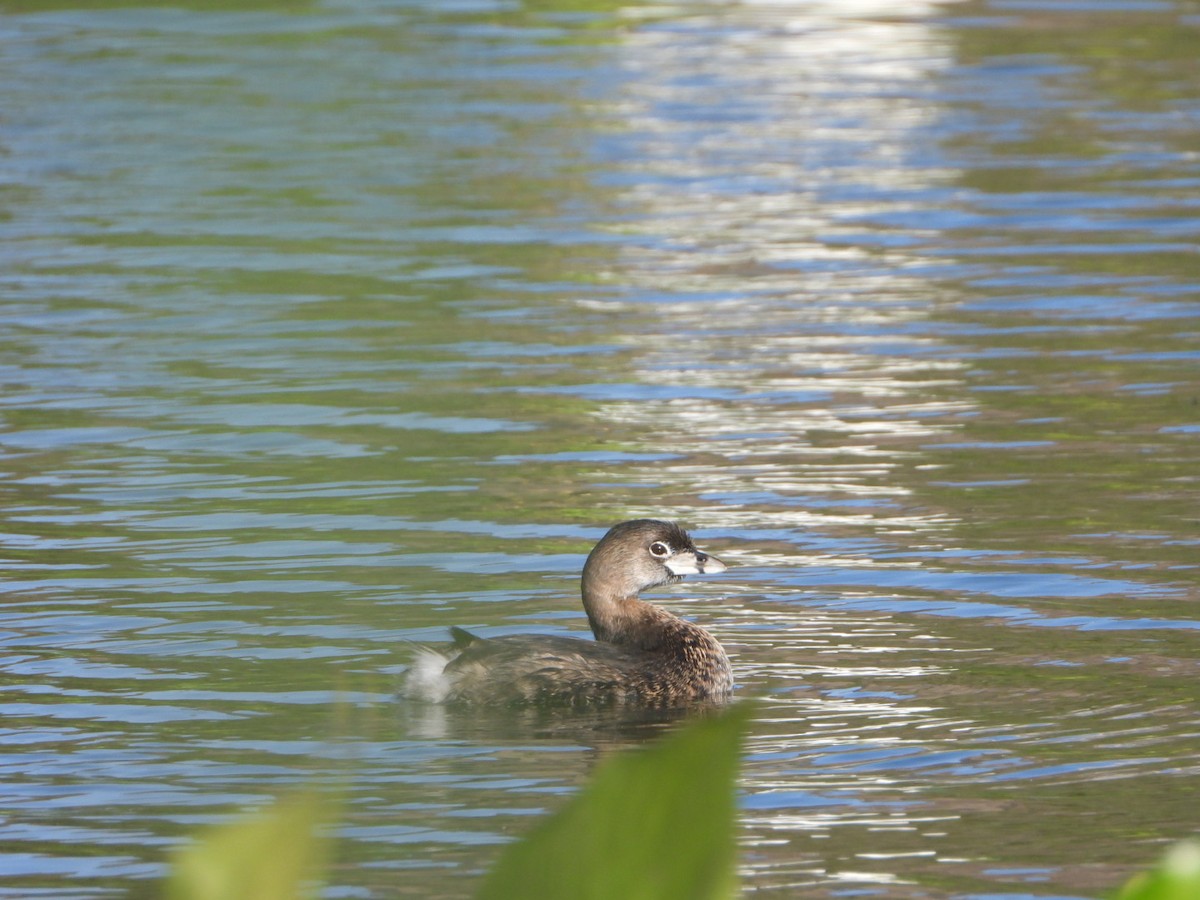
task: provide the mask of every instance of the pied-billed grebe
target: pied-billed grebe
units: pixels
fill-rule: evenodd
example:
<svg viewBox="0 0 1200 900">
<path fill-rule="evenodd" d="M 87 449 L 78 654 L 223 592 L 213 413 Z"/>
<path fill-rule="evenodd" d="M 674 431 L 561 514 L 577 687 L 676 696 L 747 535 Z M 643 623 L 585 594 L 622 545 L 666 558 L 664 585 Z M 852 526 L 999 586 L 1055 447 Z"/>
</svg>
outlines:
<svg viewBox="0 0 1200 900">
<path fill-rule="evenodd" d="M 729 660 L 718 641 L 702 628 L 638 598 L 641 591 L 691 575 L 724 572 L 726 564 L 698 550 L 686 532 L 674 523 L 642 519 L 616 524 L 589 554 L 582 573 L 582 601 L 596 640 L 544 635 L 516 635 L 482 639 L 460 628 L 451 628 L 456 646 L 447 654 L 421 648 L 401 692 L 410 697 L 432 701 L 483 704 L 550 704 L 565 705 L 626 704 L 673 706 L 702 701 L 722 701 L 733 689 Z"/>
</svg>

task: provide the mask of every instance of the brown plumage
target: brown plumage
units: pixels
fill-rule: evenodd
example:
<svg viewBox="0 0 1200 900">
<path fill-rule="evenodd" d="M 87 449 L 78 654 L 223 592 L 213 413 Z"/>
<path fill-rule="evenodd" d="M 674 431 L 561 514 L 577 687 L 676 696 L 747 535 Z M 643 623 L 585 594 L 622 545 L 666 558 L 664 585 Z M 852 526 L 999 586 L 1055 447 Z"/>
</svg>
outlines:
<svg viewBox="0 0 1200 900">
<path fill-rule="evenodd" d="M 681 579 L 688 574 L 708 574 L 724 571 L 727 566 L 697 549 L 685 531 L 673 523 L 642 519 L 615 525 L 593 549 L 584 566 L 582 580 L 583 603 L 595 640 L 543 635 L 517 635 L 482 639 L 456 627 L 451 630 L 456 644 L 449 655 L 423 649 L 410 671 L 403 692 L 410 697 L 448 703 L 589 705 L 612 704 L 672 706 L 725 700 L 732 689 L 732 672 L 723 648 L 709 632 L 637 597 L 642 590 Z"/>
</svg>

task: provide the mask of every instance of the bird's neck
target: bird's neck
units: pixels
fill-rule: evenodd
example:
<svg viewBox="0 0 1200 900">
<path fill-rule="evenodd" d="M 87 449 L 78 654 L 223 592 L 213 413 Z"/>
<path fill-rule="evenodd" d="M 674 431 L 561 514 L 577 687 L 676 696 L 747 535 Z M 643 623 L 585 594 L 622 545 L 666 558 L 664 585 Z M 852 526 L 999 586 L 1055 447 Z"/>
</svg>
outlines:
<svg viewBox="0 0 1200 900">
<path fill-rule="evenodd" d="M 656 608 L 638 598 L 636 594 L 623 596 L 589 594 L 584 592 L 584 606 L 592 632 L 597 640 L 624 646 L 633 646 L 651 650 L 653 641 L 647 646 L 650 630 L 655 618 Z"/>
</svg>

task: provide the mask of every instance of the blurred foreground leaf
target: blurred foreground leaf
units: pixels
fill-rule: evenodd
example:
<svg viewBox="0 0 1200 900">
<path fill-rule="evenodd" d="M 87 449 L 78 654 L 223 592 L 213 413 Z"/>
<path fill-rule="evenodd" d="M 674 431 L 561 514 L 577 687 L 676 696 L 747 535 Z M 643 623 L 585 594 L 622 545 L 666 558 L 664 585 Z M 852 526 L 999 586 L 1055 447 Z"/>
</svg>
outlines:
<svg viewBox="0 0 1200 900">
<path fill-rule="evenodd" d="M 735 783 L 741 742 L 751 707 L 744 704 L 719 716 L 692 723 L 650 749 L 614 757 L 601 766 L 581 793 L 522 840 L 508 848 L 484 882 L 477 900 L 717 900 L 728 900 L 736 891 Z"/>
<path fill-rule="evenodd" d="M 1183 841 L 1171 847 L 1154 869 L 1134 876 L 1122 889 L 1116 900 L 1200 900 L 1200 841 Z"/>
<path fill-rule="evenodd" d="M 317 835 L 318 828 L 332 819 L 331 803 L 313 793 L 302 793 L 279 801 L 271 807 L 215 829 L 195 842 L 176 851 L 167 890 L 167 900 L 289 900 L 316 895 L 317 882 L 324 874 L 327 862 L 327 840 Z"/>
</svg>

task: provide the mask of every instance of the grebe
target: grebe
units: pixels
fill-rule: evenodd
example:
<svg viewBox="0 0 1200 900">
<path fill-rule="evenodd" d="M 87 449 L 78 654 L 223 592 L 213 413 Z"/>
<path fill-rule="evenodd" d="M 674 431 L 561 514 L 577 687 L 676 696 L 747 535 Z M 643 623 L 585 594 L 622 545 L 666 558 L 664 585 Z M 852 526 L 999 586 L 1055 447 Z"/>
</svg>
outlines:
<svg viewBox="0 0 1200 900">
<path fill-rule="evenodd" d="M 604 704 L 671 706 L 726 700 L 733 687 L 731 667 L 723 647 L 708 631 L 638 597 L 641 591 L 694 574 L 714 574 L 727 570 L 723 562 L 697 549 L 688 534 L 675 523 L 640 518 L 611 528 L 590 553 L 582 572 L 582 600 L 595 640 L 548 635 L 514 635 L 483 639 L 459 627 L 450 628 L 455 644 L 447 653 L 421 648 L 400 692 L 411 698 L 443 703 L 593 706 Z"/>
</svg>

